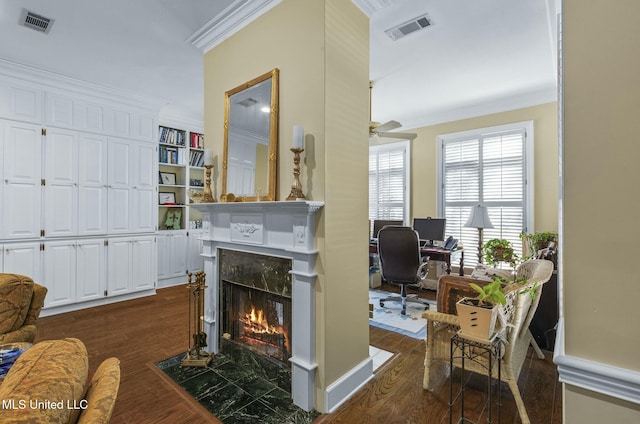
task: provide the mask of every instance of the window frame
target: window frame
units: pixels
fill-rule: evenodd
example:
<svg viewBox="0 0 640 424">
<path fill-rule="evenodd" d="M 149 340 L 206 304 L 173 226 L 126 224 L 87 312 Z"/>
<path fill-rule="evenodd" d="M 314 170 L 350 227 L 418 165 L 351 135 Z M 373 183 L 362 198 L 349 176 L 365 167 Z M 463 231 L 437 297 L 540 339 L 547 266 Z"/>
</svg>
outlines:
<svg viewBox="0 0 640 424">
<path fill-rule="evenodd" d="M 369 155 L 370 157 L 373 151 L 377 151 L 404 150 L 404 161 L 405 165 L 404 170 L 404 178 L 403 209 L 403 221 L 405 225 L 409 225 L 410 213 L 410 203 L 411 183 L 410 185 L 411 175 L 410 171 L 411 165 L 411 142 L 408 140 L 400 140 L 402 141 L 380 144 L 370 144 L 369 149 Z M 374 219 L 391 219 L 386 217 L 381 217 L 376 213 L 376 217 L 368 216 L 372 223 Z M 370 188 L 370 180 L 371 176 L 369 173 L 368 178 L 368 185 Z M 380 172 L 376 163 L 376 173 Z"/>
<path fill-rule="evenodd" d="M 523 191 L 524 199 L 523 216 L 523 226 L 522 231 L 528 233 L 534 226 L 534 128 L 533 121 L 523 121 L 514 123 L 507 124 L 438 135 L 436 138 L 437 158 L 437 189 L 436 191 L 438 216 L 445 217 L 445 191 L 444 170 L 445 166 L 444 161 L 445 143 L 463 139 L 476 138 L 485 138 L 493 134 L 511 132 L 520 130 L 524 130 L 524 161 L 523 182 L 524 186 Z M 469 248 L 476 250 L 475 246 Z"/>
</svg>

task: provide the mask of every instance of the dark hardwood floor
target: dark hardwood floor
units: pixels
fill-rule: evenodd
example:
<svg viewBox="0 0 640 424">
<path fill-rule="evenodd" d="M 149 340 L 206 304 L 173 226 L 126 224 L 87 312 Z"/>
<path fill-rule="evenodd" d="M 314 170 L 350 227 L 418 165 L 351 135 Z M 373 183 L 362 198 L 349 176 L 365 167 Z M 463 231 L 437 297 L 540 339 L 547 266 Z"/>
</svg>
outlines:
<svg viewBox="0 0 640 424">
<path fill-rule="evenodd" d="M 153 364 L 187 350 L 189 338 L 187 331 L 187 291 L 183 285 L 158 290 L 158 295 L 44 318 L 38 321 L 38 341 L 75 336 L 84 342 L 89 353 L 90 376 L 102 360 L 113 355 L 121 360 L 121 385 L 111 422 L 115 424 L 164 423 L 170 424 L 219 422 L 191 398 L 164 376 Z M 449 388 L 447 383 L 434 393 L 422 390 L 422 379 L 425 342 L 370 326 L 370 345 L 395 353 L 393 357 L 377 371 L 373 379 L 334 413 L 321 416 L 316 420 L 317 424 L 340 423 L 447 423 Z M 535 359 L 530 353 L 521 373 L 519 384 L 532 423 L 562 423 L 562 403 L 560 385 L 550 351 L 544 360 Z M 465 396 L 466 416 L 476 422 L 486 422 L 485 380 L 482 376 L 470 375 Z M 502 384 L 502 423 L 521 423 L 515 404 L 506 384 Z M 420 296 L 433 298 L 434 292 L 424 291 Z M 383 289 L 395 292 L 395 287 L 384 285 Z"/>
</svg>

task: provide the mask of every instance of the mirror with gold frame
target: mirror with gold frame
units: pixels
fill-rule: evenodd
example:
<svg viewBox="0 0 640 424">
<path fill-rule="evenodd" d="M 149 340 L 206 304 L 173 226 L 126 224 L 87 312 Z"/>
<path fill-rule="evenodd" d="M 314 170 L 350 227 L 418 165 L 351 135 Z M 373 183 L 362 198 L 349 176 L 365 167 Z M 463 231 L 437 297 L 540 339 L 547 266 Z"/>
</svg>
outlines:
<svg viewBox="0 0 640 424">
<path fill-rule="evenodd" d="M 278 106 L 279 70 L 276 68 L 225 93 L 224 129 L 222 175 L 222 198 L 233 198 L 245 201 L 268 200 L 276 200 L 278 121 Z"/>
</svg>

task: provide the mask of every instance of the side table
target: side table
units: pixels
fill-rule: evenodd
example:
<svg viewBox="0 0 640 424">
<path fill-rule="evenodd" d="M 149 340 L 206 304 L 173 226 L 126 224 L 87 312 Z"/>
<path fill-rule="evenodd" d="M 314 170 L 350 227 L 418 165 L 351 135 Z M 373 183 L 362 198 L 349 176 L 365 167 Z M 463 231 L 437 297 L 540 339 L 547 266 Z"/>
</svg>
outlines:
<svg viewBox="0 0 640 424">
<path fill-rule="evenodd" d="M 476 424 L 464 416 L 464 405 L 465 385 L 464 381 L 465 367 L 465 360 L 475 361 L 477 357 L 488 355 L 488 375 L 487 380 L 488 412 L 487 423 L 493 423 L 492 410 L 493 403 L 492 398 L 492 382 L 497 381 L 497 423 L 500 423 L 501 395 L 500 385 L 501 379 L 502 345 L 502 340 L 495 335 L 489 340 L 483 340 L 467 336 L 459 331 L 451 337 L 450 348 L 450 380 L 449 413 L 449 423 L 453 424 L 453 407 L 458 395 L 460 398 L 460 417 L 456 424 L 467 423 Z M 460 385 L 460 391 L 454 398 L 453 389 L 453 366 L 454 358 L 459 358 L 461 362 Z M 497 361 L 497 379 L 493 375 L 494 361 Z"/>
</svg>

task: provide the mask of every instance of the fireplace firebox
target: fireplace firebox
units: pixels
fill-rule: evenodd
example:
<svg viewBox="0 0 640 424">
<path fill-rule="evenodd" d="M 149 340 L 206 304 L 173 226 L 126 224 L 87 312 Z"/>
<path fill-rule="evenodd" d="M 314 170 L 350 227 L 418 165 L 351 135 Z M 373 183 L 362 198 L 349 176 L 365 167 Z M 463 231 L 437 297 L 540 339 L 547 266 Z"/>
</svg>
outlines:
<svg viewBox="0 0 640 424">
<path fill-rule="evenodd" d="M 221 283 L 220 304 L 220 337 L 272 359 L 289 368 L 291 353 L 291 323 L 292 319 L 291 282 L 290 272 L 291 261 L 286 259 L 230 250 L 220 250 L 220 279 Z"/>
</svg>

